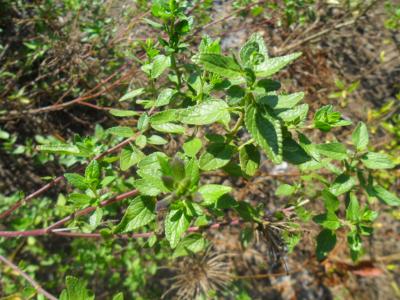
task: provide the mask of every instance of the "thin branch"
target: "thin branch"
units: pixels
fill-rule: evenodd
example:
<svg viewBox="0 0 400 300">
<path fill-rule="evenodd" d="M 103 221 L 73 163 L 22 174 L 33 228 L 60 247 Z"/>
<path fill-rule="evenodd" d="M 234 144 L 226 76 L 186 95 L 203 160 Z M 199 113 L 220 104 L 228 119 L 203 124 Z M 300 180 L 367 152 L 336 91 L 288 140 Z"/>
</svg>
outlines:
<svg viewBox="0 0 400 300">
<path fill-rule="evenodd" d="M 16 265 L 12 262 L 6 258 L 4 256 L 0 255 L 0 261 L 12 269 L 26 280 L 34 287 L 36 291 L 46 297 L 47 299 L 52 300 L 57 300 L 57 298 L 45 290 L 31 277 L 22 270 Z"/>
<path fill-rule="evenodd" d="M 24 204 L 28 203 L 38 196 L 42 194 L 49 189 L 57 184 L 64 179 L 64 175 L 60 175 L 39 189 L 32 193 L 26 197 L 15 203 L 8 209 L 0 214 L 0 220 L 7 217 Z M 135 134 L 135 135 L 121 142 L 115 146 L 97 155 L 93 160 L 99 160 L 108 155 L 112 153 L 117 151 L 126 145 L 135 140 L 138 135 L 139 134 Z M 80 168 L 74 170 L 76 171 L 81 170 L 81 165 Z"/>
</svg>

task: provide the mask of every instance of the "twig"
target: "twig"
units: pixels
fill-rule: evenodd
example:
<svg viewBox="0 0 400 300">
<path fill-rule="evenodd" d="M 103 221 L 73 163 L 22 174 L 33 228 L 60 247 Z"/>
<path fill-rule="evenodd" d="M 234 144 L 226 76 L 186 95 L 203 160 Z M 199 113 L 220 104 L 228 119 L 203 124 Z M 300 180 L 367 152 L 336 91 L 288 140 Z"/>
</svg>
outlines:
<svg viewBox="0 0 400 300">
<path fill-rule="evenodd" d="M 0 219 L 6 218 L 8 216 L 24 204 L 25 204 L 31 201 L 35 198 L 51 188 L 57 184 L 64 179 L 64 175 L 60 175 L 47 184 L 42 187 L 21 200 L 15 203 L 7 210 L 0 214 Z M 137 133 L 133 136 L 123 141 L 115 146 L 96 156 L 93 160 L 99 160 L 107 155 L 117 151 L 134 140 L 135 140 L 138 135 Z M 80 170 L 79 168 L 74 171 Z"/>
<path fill-rule="evenodd" d="M 57 300 L 57 298 L 45 290 L 31 277 L 22 270 L 16 265 L 12 262 L 6 258 L 4 256 L 0 255 L 0 261 L 12 269 L 26 280 L 34 287 L 36 291 L 44 296 L 48 299 L 53 300 Z"/>
</svg>

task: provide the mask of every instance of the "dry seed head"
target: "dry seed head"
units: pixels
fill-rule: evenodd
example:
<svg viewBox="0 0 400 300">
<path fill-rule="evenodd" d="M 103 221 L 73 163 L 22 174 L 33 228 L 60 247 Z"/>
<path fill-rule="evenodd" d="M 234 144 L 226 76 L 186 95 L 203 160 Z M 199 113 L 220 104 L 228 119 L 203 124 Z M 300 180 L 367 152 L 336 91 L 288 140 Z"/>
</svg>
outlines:
<svg viewBox="0 0 400 300">
<path fill-rule="evenodd" d="M 231 279 L 230 271 L 231 267 L 228 259 L 230 255 L 225 253 L 218 253 L 214 251 L 209 247 L 202 255 L 190 255 L 177 262 L 176 266 L 170 268 L 176 275 L 170 279 L 172 284 L 168 290 L 164 293 L 163 298 L 171 292 L 175 291 L 175 298 L 180 300 L 187 299 L 195 299 L 201 295 L 206 295 L 211 291 L 216 291 L 225 289 Z"/>
</svg>

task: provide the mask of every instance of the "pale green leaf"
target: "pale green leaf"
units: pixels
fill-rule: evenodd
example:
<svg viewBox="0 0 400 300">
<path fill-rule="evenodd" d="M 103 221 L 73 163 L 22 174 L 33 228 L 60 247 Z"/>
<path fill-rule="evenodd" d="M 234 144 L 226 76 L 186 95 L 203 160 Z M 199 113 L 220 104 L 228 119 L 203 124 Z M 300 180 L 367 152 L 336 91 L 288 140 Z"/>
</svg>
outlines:
<svg viewBox="0 0 400 300">
<path fill-rule="evenodd" d="M 221 100 L 209 100 L 199 104 L 180 110 L 179 115 L 179 119 L 182 123 L 194 125 L 204 125 L 213 123 L 224 119 L 229 117 L 228 107 L 227 103 Z"/>
<path fill-rule="evenodd" d="M 183 211 L 172 209 L 168 214 L 165 221 L 165 238 L 169 241 L 170 245 L 173 249 L 177 246 L 183 235 L 189 227 L 190 223 L 190 218 Z"/>
<path fill-rule="evenodd" d="M 148 224 L 154 220 L 156 216 L 155 211 L 155 204 L 156 202 L 154 198 L 141 195 L 137 197 L 131 202 L 119 224 L 118 224 L 114 230 L 115 233 L 128 232 L 135 230 Z"/>
</svg>

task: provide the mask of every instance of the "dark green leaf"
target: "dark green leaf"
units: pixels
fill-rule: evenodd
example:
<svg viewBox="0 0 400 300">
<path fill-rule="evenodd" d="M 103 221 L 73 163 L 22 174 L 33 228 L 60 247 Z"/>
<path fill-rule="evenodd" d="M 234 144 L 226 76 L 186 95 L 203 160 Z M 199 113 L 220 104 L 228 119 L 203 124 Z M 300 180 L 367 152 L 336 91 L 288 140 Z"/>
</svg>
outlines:
<svg viewBox="0 0 400 300">
<path fill-rule="evenodd" d="M 282 137 L 281 126 L 280 121 L 276 119 L 265 110 L 260 111 L 258 107 L 252 104 L 246 105 L 245 120 L 246 127 L 254 139 L 262 148 L 267 154 L 270 159 L 275 163 L 282 163 Z"/>
<path fill-rule="evenodd" d="M 216 170 L 228 164 L 232 157 L 235 149 L 233 146 L 221 143 L 213 143 L 208 146 L 206 151 L 201 156 L 199 162 L 199 166 L 201 170 L 207 171 Z"/>
<path fill-rule="evenodd" d="M 324 259 L 328 254 L 329 252 L 333 250 L 336 244 L 336 235 L 333 231 L 326 229 L 325 229 L 321 231 L 317 237 L 317 247 L 316 249 L 317 259 L 320 260 Z"/>
<path fill-rule="evenodd" d="M 236 62 L 233 58 L 214 53 L 202 53 L 199 57 L 199 63 L 204 66 L 204 69 L 219 75 L 223 77 L 232 78 L 236 78 L 242 76 L 242 71 L 240 66 Z"/>
<path fill-rule="evenodd" d="M 241 170 L 247 175 L 249 176 L 253 176 L 257 171 L 259 167 L 261 158 L 259 150 L 254 146 L 254 145 L 250 144 L 249 145 L 245 145 L 239 152 L 239 157 Z"/>
</svg>

